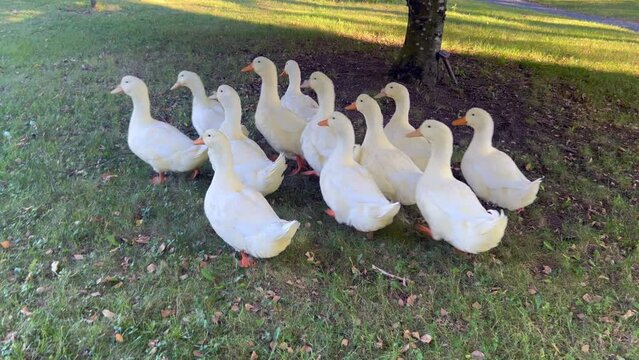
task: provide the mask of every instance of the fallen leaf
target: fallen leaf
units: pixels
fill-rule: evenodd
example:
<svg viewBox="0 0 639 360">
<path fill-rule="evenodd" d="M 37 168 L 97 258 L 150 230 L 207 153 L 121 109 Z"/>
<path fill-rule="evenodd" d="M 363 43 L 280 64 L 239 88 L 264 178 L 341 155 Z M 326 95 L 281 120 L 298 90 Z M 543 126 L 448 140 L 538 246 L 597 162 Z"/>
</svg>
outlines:
<svg viewBox="0 0 639 360">
<path fill-rule="evenodd" d="M 417 296 L 415 295 L 411 295 L 407 298 L 406 303 L 406 305 L 409 306 L 413 306 L 417 298 Z"/>
<path fill-rule="evenodd" d="M 581 346 L 581 351 L 585 353 L 589 353 L 589 345 L 587 344 L 585 344 Z"/>
<path fill-rule="evenodd" d="M 405 344 L 400 350 L 400 353 L 403 353 L 407 352 L 410 348 L 410 343 Z"/>
<path fill-rule="evenodd" d="M 543 265 L 543 268 L 542 272 L 547 275 L 550 275 L 552 271 L 552 268 L 551 267 L 547 265 Z"/>
<path fill-rule="evenodd" d="M 534 286 L 530 286 L 528 289 L 529 294 L 533 295 L 537 294 L 538 291 L 536 287 Z"/>
<path fill-rule="evenodd" d="M 150 273 L 151 273 L 155 272 L 157 268 L 155 264 L 152 263 L 150 264 L 146 267 L 146 270 Z"/>
<path fill-rule="evenodd" d="M 136 239 L 134 241 L 139 244 L 148 244 L 150 239 L 150 236 L 140 235 L 138 235 Z M 140 225 L 141 223 L 142 219 L 141 221 L 140 219 Z M 137 219 L 136 222 L 137 224 Z"/>
<path fill-rule="evenodd" d="M 122 343 L 124 340 L 123 335 L 119 333 L 116 333 L 115 336 L 115 341 L 119 343 Z"/>
<path fill-rule="evenodd" d="M 636 311 L 630 309 L 621 317 L 625 320 L 627 320 L 632 317 L 636 314 Z"/>
<path fill-rule="evenodd" d="M 312 352 L 312 346 L 309 344 L 304 344 L 302 347 L 302 351 L 307 353 Z"/>
<path fill-rule="evenodd" d="M 401 308 L 402 307 L 405 305 L 404 300 L 400 298 L 399 300 L 398 298 L 398 304 Z"/>
<path fill-rule="evenodd" d="M 232 304 L 232 305 L 230 309 L 230 310 L 234 312 L 238 312 L 239 310 L 239 306 L 236 304 Z"/>
<path fill-rule="evenodd" d="M 163 309 L 162 308 L 161 313 L 162 318 L 166 318 L 175 315 L 175 310 L 173 309 Z"/>
<path fill-rule="evenodd" d="M 48 288 L 44 287 L 39 287 L 36 289 L 36 293 L 39 294 L 41 294 L 47 292 L 48 290 Z"/>
<path fill-rule="evenodd" d="M 84 258 L 85 257 L 81 254 L 74 254 L 73 256 L 75 260 L 83 260 Z"/>
<path fill-rule="evenodd" d="M 482 306 L 478 302 L 474 302 L 471 306 L 475 309 L 479 310 L 479 308 L 480 310 Z"/>
<path fill-rule="evenodd" d="M 107 182 L 114 178 L 118 177 L 118 175 L 111 174 L 106 173 L 100 174 L 103 181 Z"/>
<path fill-rule="evenodd" d="M 196 357 L 203 357 L 203 353 L 201 351 L 195 350 L 194 349 L 193 354 Z"/>
<path fill-rule="evenodd" d="M 223 316 L 223 313 L 219 311 L 216 311 L 213 316 L 212 319 L 213 323 L 217 325 L 218 324 L 220 324 L 221 317 Z"/>
<path fill-rule="evenodd" d="M 113 319 L 114 318 L 116 314 L 107 309 L 104 309 L 102 312 L 103 316 L 109 319 Z"/>
<path fill-rule="evenodd" d="M 432 336 L 428 334 L 423 334 L 419 339 L 422 343 L 429 344 L 432 340 Z"/>
<path fill-rule="evenodd" d="M 92 297 L 97 297 L 101 295 L 101 293 L 99 292 L 93 292 L 89 295 Z"/>
<path fill-rule="evenodd" d="M 446 309 L 442 308 L 440 310 L 440 314 L 441 316 L 445 316 L 449 314 L 448 313 Z"/>
<path fill-rule="evenodd" d="M 7 249 L 10 248 L 11 244 L 9 240 L 5 240 L 0 243 L 0 245 L 3 249 Z"/>
<path fill-rule="evenodd" d="M 59 269 L 59 261 L 53 261 L 50 266 L 51 270 L 54 274 L 57 274 Z"/>
<path fill-rule="evenodd" d="M 482 351 L 476 350 L 471 353 L 472 360 L 483 360 L 485 356 Z"/>
<path fill-rule="evenodd" d="M 342 347 L 347 347 L 349 344 L 349 340 L 345 338 L 343 339 L 342 339 L 340 344 L 341 344 Z"/>
<path fill-rule="evenodd" d="M 403 334 L 403 338 L 408 339 L 412 338 L 410 337 L 412 336 L 410 331 L 408 330 L 404 330 Z"/>
<path fill-rule="evenodd" d="M 95 313 L 93 315 L 86 319 L 84 320 L 89 324 L 90 324 L 94 322 L 96 320 L 97 320 L 98 315 L 99 314 Z"/>
<path fill-rule="evenodd" d="M 376 342 L 374 343 L 374 347 L 377 349 L 381 349 L 383 346 L 383 341 L 378 337 Z"/>
<path fill-rule="evenodd" d="M 258 358 L 258 356 L 256 352 L 254 351 L 251 353 L 250 360 L 257 360 Z"/>
<path fill-rule="evenodd" d="M 137 226 L 141 226 L 143 222 L 143 219 L 135 219 L 135 225 Z"/>
<path fill-rule="evenodd" d="M 255 307 L 251 304 L 246 302 L 244 306 L 246 311 L 254 312 L 257 310 L 254 311 Z"/>
<path fill-rule="evenodd" d="M 166 245 L 167 244 L 163 243 L 159 246 L 158 251 L 158 253 L 160 253 L 164 252 L 165 248 L 166 250 Z"/>
<path fill-rule="evenodd" d="M 155 339 L 150 341 L 149 341 L 147 345 L 147 346 L 152 348 L 157 347 L 157 346 L 159 343 L 159 339 Z"/>
<path fill-rule="evenodd" d="M 615 322 L 611 319 L 611 318 L 607 316 L 602 316 L 604 317 L 600 317 L 599 320 L 601 322 L 607 323 L 611 324 Z"/>
<path fill-rule="evenodd" d="M 17 332 L 13 331 L 8 333 L 0 343 L 6 344 L 12 342 L 16 339 L 17 335 Z"/>
<path fill-rule="evenodd" d="M 586 315 L 582 313 L 579 313 L 576 315 L 579 320 L 584 320 L 586 319 Z"/>
<path fill-rule="evenodd" d="M 20 310 L 20 313 L 28 317 L 32 316 L 32 312 L 30 312 L 28 308 L 26 306 L 24 307 Z"/>
</svg>

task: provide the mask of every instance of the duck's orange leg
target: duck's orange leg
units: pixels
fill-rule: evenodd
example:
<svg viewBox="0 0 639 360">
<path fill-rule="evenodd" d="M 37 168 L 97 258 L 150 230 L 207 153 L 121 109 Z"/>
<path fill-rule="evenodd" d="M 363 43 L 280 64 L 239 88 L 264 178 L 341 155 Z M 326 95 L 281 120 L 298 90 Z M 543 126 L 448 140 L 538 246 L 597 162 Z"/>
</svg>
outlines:
<svg viewBox="0 0 639 360">
<path fill-rule="evenodd" d="M 166 177 L 164 173 L 163 172 L 159 172 L 158 175 L 153 177 L 151 181 L 152 184 L 154 185 L 158 185 L 163 183 L 166 181 Z"/>
<path fill-rule="evenodd" d="M 240 253 L 241 257 L 239 264 L 240 267 L 245 268 L 252 267 L 255 263 L 254 259 L 252 257 L 242 250 Z"/>
<path fill-rule="evenodd" d="M 200 174 L 200 172 L 199 168 L 195 168 L 197 169 L 194 169 L 190 178 L 192 180 L 196 179 Z"/>
<path fill-rule="evenodd" d="M 301 175 L 310 176 L 315 176 L 319 177 L 319 174 L 314 170 L 307 170 L 309 171 L 305 171 L 301 172 Z"/>
<path fill-rule="evenodd" d="M 428 227 L 424 225 L 420 224 L 416 224 L 415 228 L 418 232 L 423 233 L 427 235 L 432 238 L 433 237 L 432 230 Z"/>
<path fill-rule="evenodd" d="M 297 175 L 301 171 L 306 168 L 305 162 L 304 158 L 299 155 L 296 155 L 296 168 L 288 175 Z"/>
<path fill-rule="evenodd" d="M 331 209 L 329 208 L 323 211 L 329 216 L 334 218 L 335 216 L 335 212 Z"/>
</svg>

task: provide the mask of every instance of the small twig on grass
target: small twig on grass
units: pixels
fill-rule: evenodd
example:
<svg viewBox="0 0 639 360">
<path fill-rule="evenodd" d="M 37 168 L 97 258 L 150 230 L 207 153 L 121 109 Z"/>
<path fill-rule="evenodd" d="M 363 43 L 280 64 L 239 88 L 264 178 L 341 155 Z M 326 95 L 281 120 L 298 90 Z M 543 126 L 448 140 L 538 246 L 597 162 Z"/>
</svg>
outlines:
<svg viewBox="0 0 639 360">
<path fill-rule="evenodd" d="M 380 268 L 375 265 L 372 265 L 372 269 L 388 277 L 401 281 L 404 286 L 408 286 L 407 285 L 411 280 L 407 278 L 394 275 Z"/>
</svg>

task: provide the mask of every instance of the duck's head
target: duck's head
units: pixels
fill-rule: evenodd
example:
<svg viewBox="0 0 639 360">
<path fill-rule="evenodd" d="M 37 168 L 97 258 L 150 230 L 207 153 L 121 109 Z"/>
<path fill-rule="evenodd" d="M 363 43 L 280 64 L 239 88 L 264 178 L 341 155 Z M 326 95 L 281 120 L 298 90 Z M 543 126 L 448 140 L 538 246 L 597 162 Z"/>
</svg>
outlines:
<svg viewBox="0 0 639 360">
<path fill-rule="evenodd" d="M 306 80 L 302 83 L 301 88 L 311 88 L 315 91 L 325 89 L 333 84 L 330 78 L 320 71 L 316 71 L 311 74 L 308 80 Z"/>
<path fill-rule="evenodd" d="M 128 95 L 131 96 L 137 93 L 142 92 L 149 92 L 144 82 L 140 79 L 134 76 L 127 75 L 122 78 L 120 84 L 115 88 L 111 92 L 111 94 L 118 94 L 123 92 Z"/>
<path fill-rule="evenodd" d="M 464 116 L 456 120 L 454 120 L 452 124 L 455 126 L 461 126 L 466 125 L 471 127 L 475 130 L 479 130 L 490 127 L 492 128 L 493 122 L 492 118 L 488 112 L 480 108 L 471 108 Z"/>
<path fill-rule="evenodd" d="M 380 91 L 375 97 L 376 99 L 386 97 L 390 97 L 394 99 L 408 93 L 408 91 L 405 86 L 396 82 L 390 82 L 383 88 Z"/>
<path fill-rule="evenodd" d="M 349 118 L 342 113 L 335 111 L 327 118 L 318 122 L 318 126 L 329 127 L 336 133 L 342 134 L 350 132 L 353 133 L 353 127 L 351 122 Z"/>
<path fill-rule="evenodd" d="M 372 108 L 376 104 L 377 104 L 375 100 L 370 96 L 366 94 L 360 94 L 354 102 L 344 108 L 347 110 L 356 110 L 363 113 L 364 112 L 368 109 Z"/>
<path fill-rule="evenodd" d="M 201 137 L 194 141 L 193 143 L 197 145 L 206 145 L 209 149 L 214 150 L 220 150 L 225 144 L 228 145 L 228 140 L 225 136 L 220 130 L 214 129 L 207 129 Z"/>
<path fill-rule="evenodd" d="M 198 76 L 196 73 L 184 70 L 179 73 L 176 82 L 171 88 L 171 90 L 173 90 L 184 86 L 189 87 L 190 84 L 198 78 Z"/>
<path fill-rule="evenodd" d="M 254 72 L 261 76 L 268 73 L 268 72 L 272 72 L 276 73 L 276 67 L 274 63 L 269 59 L 265 57 L 261 56 L 256 58 L 249 64 L 240 70 L 243 72 Z"/>
<path fill-rule="evenodd" d="M 225 107 L 232 104 L 233 101 L 237 101 L 239 103 L 240 99 L 238 94 L 235 89 L 228 85 L 224 84 L 219 86 L 217 90 L 209 97 L 210 99 L 217 100 Z"/>
<path fill-rule="evenodd" d="M 301 72 L 298 63 L 294 60 L 288 60 L 285 64 L 284 69 L 280 75 L 280 76 L 284 76 L 292 74 L 295 74 L 300 75 Z"/>
<path fill-rule="evenodd" d="M 437 143 L 442 140 L 447 139 L 452 143 L 452 133 L 449 127 L 443 123 L 433 119 L 429 119 L 424 121 L 417 130 L 408 133 L 406 136 L 410 138 L 415 137 L 424 137 L 430 144 Z"/>
</svg>

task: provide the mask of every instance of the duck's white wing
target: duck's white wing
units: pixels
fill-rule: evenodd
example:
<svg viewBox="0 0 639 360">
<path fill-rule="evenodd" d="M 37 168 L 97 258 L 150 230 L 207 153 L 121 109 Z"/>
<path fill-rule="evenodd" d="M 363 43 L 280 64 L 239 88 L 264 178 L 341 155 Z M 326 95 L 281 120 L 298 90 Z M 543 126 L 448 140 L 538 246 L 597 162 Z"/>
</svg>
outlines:
<svg viewBox="0 0 639 360">
<path fill-rule="evenodd" d="M 286 95 L 282 99 L 282 105 L 297 115 L 305 119 L 306 121 L 310 121 L 319 109 L 319 105 L 314 99 L 307 95 L 303 94 L 288 95 L 284 94 Z"/>
<path fill-rule="evenodd" d="M 487 213 L 470 187 L 455 179 L 440 183 L 429 184 L 426 193 L 426 198 L 420 200 L 428 203 L 429 205 L 437 207 L 442 213 L 453 219 L 465 219 L 477 217 Z"/>
<path fill-rule="evenodd" d="M 357 164 L 356 166 L 340 167 L 338 171 L 332 171 L 328 174 L 323 172 L 319 180 L 326 183 L 332 189 L 339 192 L 340 196 L 352 203 L 377 203 L 381 205 L 387 205 L 388 201 L 384 196 L 370 173 L 364 167 Z"/>
<path fill-rule="evenodd" d="M 202 145 L 194 145 L 192 140 L 178 130 L 178 129 L 167 123 L 156 121 L 152 125 L 147 126 L 136 131 L 135 140 L 143 148 L 142 150 L 150 159 L 164 158 L 168 158 L 173 156 L 180 152 L 196 150 L 198 154 L 200 149 L 205 151 L 206 147 Z"/>
<path fill-rule="evenodd" d="M 215 218 L 215 227 L 217 232 L 223 237 L 227 234 L 231 235 L 238 241 L 254 236 L 259 233 L 266 226 L 274 222 L 279 221 L 279 218 L 267 201 L 260 193 L 252 189 L 246 187 L 240 191 L 225 193 L 211 201 L 219 202 L 214 206 L 210 206 L 216 212 L 207 216 Z M 219 200 L 223 197 L 222 201 Z"/>
<path fill-rule="evenodd" d="M 474 176 L 478 176 L 482 179 L 484 184 L 490 188 L 494 189 L 499 188 L 510 188 L 519 189 L 528 187 L 529 181 L 518 168 L 514 161 L 506 154 L 496 149 L 487 156 L 475 157 L 465 162 L 464 166 L 471 170 Z"/>
</svg>

